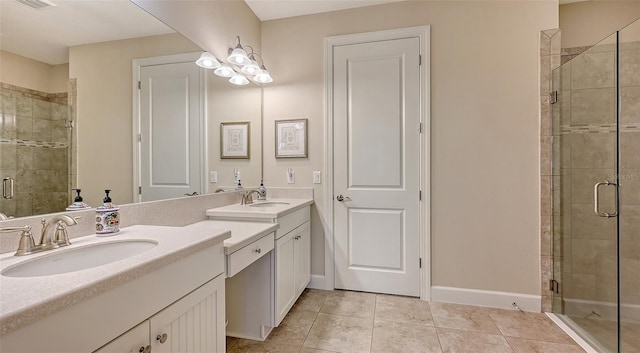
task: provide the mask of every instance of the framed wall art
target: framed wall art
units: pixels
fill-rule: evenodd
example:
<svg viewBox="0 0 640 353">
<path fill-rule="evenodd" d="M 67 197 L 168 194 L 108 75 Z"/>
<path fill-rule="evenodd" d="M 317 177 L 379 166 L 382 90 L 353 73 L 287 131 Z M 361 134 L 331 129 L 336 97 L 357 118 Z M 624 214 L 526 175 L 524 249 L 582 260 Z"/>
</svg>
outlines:
<svg viewBox="0 0 640 353">
<path fill-rule="evenodd" d="M 221 159 L 250 159 L 250 122 L 222 122 L 220 126 L 220 147 Z"/>
<path fill-rule="evenodd" d="M 308 119 L 304 118 L 302 119 L 280 120 L 275 120 L 275 139 L 276 143 L 275 150 L 276 158 L 308 158 L 308 131 L 307 127 L 308 123 Z"/>
</svg>

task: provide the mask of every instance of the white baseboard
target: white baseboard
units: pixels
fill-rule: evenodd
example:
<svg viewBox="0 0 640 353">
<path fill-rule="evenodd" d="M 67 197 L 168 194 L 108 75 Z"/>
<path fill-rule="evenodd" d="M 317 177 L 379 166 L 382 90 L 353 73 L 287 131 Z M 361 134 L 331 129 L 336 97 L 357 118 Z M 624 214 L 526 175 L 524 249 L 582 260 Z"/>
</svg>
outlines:
<svg viewBox="0 0 640 353">
<path fill-rule="evenodd" d="M 326 289 L 325 286 L 325 276 L 323 275 L 311 275 L 311 279 L 309 284 L 307 288 L 315 289 L 319 289 L 323 290 Z"/>
<path fill-rule="evenodd" d="M 524 311 L 535 312 L 541 312 L 541 296 L 518 293 L 482 290 L 463 288 L 436 286 L 431 286 L 431 301 L 436 302 L 440 302 L 480 306 L 507 309 L 516 309 L 512 303 L 516 303 L 518 307 Z"/>
</svg>

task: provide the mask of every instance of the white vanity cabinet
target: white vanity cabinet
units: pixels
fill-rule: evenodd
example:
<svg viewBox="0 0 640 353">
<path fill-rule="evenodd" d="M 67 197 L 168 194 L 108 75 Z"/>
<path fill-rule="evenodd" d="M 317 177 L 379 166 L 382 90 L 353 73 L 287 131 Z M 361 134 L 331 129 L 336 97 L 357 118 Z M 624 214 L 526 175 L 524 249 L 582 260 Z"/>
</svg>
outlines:
<svg viewBox="0 0 640 353">
<path fill-rule="evenodd" d="M 276 286 L 276 316 L 274 326 L 278 326 L 284 318 L 310 281 L 310 237 L 309 206 L 305 208 L 283 217 L 279 221 L 281 226 L 276 233 L 275 256 L 276 260 L 275 276 Z"/>
<path fill-rule="evenodd" d="M 225 352 L 224 291 L 224 276 L 219 276 L 177 301 L 93 353 L 114 353 L 131 352 L 135 353 L 160 352 Z"/>
<path fill-rule="evenodd" d="M 256 310 L 250 310 L 243 305 L 227 305 L 227 314 L 229 318 L 228 332 L 230 336 L 261 340 L 265 339 L 271 328 L 279 325 L 310 282 L 311 272 L 310 207 L 314 200 L 309 199 L 271 199 L 263 203 L 259 202 L 247 205 L 231 205 L 207 210 L 206 215 L 213 219 L 231 221 L 242 221 L 246 224 L 253 223 L 277 223 L 278 227 L 275 231 L 275 241 L 272 252 L 272 256 L 268 259 L 264 257 L 257 261 L 250 267 L 244 268 L 244 264 L 249 262 L 251 249 L 247 249 L 247 254 L 239 258 L 243 260 L 234 262 L 240 266 L 235 267 L 232 256 L 228 261 L 227 274 L 235 280 L 227 280 L 228 297 L 236 297 L 236 294 L 228 295 L 233 291 L 240 291 L 244 288 L 264 288 L 271 284 L 273 296 L 271 303 L 271 313 L 269 325 L 260 332 L 249 335 L 238 333 L 231 329 L 233 316 L 256 316 Z M 271 266 L 271 274 L 265 270 L 259 271 L 252 267 L 256 267 L 259 262 L 265 262 L 262 270 Z M 267 314 L 262 312 L 265 306 L 260 306 L 260 315 Z M 233 300 L 244 303 L 248 301 Z M 271 264 L 265 263 L 271 259 Z M 234 270 L 241 267 L 241 271 Z M 270 283 L 263 283 L 267 279 Z"/>
<path fill-rule="evenodd" d="M 149 319 L 152 352 L 225 352 L 225 297 L 224 276 L 219 276 L 163 310 Z"/>
<path fill-rule="evenodd" d="M 150 352 L 149 321 L 147 320 L 140 324 L 107 344 L 94 352 L 95 353 L 146 353 Z"/>
</svg>

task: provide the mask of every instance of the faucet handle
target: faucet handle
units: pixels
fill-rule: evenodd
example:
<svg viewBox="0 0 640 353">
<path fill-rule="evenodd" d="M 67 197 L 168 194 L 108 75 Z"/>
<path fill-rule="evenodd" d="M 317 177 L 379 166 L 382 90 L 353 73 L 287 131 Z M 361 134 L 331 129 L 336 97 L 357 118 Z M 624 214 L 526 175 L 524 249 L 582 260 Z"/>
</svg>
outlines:
<svg viewBox="0 0 640 353">
<path fill-rule="evenodd" d="M 55 242 L 60 246 L 66 246 L 72 244 L 69 240 L 66 224 L 63 221 L 59 221 L 55 224 L 57 225 L 56 230 L 54 236 L 54 242 Z"/>
<path fill-rule="evenodd" d="M 18 231 L 22 231 L 20 240 L 18 248 L 14 256 L 18 256 L 27 255 L 33 253 L 36 247 L 31 230 L 30 226 L 26 225 L 21 227 L 8 227 L 0 228 L 0 233 L 6 233 Z"/>
</svg>

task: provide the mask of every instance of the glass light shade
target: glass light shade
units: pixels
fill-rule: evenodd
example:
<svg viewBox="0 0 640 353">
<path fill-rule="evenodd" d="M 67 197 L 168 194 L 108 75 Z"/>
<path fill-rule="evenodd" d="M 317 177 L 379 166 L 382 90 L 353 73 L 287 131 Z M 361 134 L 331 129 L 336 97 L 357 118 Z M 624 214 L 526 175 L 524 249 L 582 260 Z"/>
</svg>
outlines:
<svg viewBox="0 0 640 353">
<path fill-rule="evenodd" d="M 215 69 L 214 74 L 221 77 L 230 77 L 234 76 L 235 72 L 232 68 L 225 64 L 222 64 L 219 68 Z"/>
<path fill-rule="evenodd" d="M 249 82 L 249 80 L 244 76 L 240 74 L 236 73 L 229 79 L 229 82 L 235 85 L 247 85 Z"/>
<path fill-rule="evenodd" d="M 242 66 L 250 64 L 251 60 L 249 59 L 247 54 L 243 48 L 239 45 L 234 49 L 233 49 L 232 53 L 228 56 L 227 61 L 232 64 Z"/>
<path fill-rule="evenodd" d="M 245 74 L 253 76 L 258 74 L 262 71 L 255 60 L 251 60 L 249 64 L 246 65 L 241 68 L 241 72 Z"/>
<path fill-rule="evenodd" d="M 221 65 L 219 61 L 211 54 L 207 52 L 203 52 L 197 60 L 196 63 L 199 66 L 203 68 L 210 69 L 216 69 L 220 67 Z"/>
<path fill-rule="evenodd" d="M 261 69 L 260 73 L 256 74 L 257 75 L 253 78 L 255 82 L 263 83 L 269 83 L 273 82 L 273 79 L 267 69 L 263 65 Z"/>
</svg>

